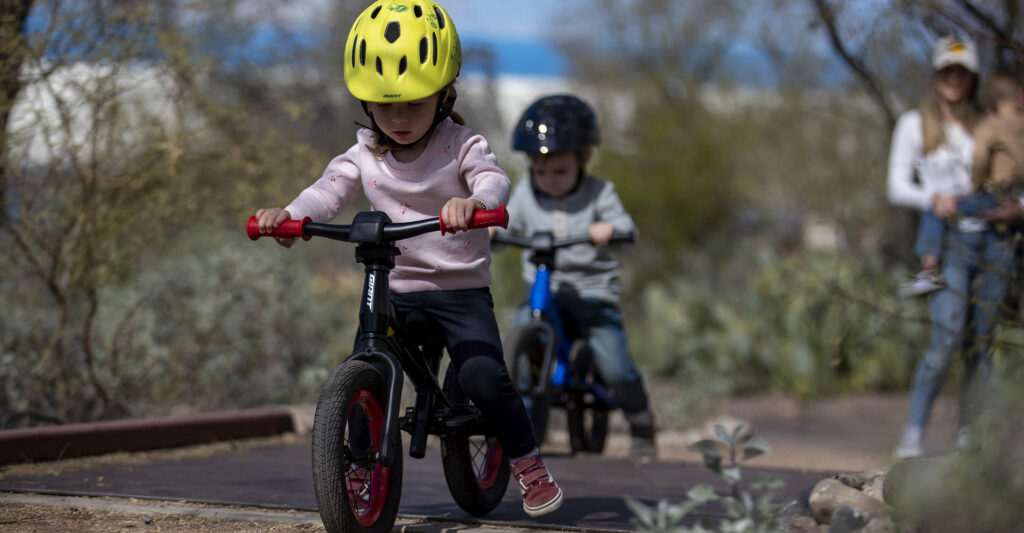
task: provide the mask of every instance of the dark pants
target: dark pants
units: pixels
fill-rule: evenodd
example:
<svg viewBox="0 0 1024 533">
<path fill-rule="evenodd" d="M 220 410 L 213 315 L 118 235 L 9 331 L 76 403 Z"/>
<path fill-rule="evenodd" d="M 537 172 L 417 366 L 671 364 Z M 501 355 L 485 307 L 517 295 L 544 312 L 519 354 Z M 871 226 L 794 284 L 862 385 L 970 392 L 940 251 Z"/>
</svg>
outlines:
<svg viewBox="0 0 1024 533">
<path fill-rule="evenodd" d="M 508 457 L 519 457 L 527 454 L 537 446 L 527 412 L 520 397 L 514 388 L 504 362 L 499 332 L 493 310 L 493 301 L 488 288 L 448 291 L 427 291 L 408 293 L 392 293 L 392 299 L 398 324 L 404 339 L 411 346 L 418 346 L 440 337 L 458 373 L 459 382 L 467 396 L 485 416 Z"/>
</svg>

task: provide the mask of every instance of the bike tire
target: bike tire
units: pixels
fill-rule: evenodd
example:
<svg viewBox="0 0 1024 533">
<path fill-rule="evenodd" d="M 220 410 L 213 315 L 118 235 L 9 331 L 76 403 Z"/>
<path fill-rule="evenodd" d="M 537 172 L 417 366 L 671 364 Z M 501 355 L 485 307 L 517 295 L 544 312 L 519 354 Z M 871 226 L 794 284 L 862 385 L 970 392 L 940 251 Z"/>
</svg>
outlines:
<svg viewBox="0 0 1024 533">
<path fill-rule="evenodd" d="M 515 388 L 522 398 L 530 419 L 535 439 L 538 446 L 544 443 L 548 429 L 550 415 L 551 393 L 546 383 L 542 383 L 542 367 L 548 342 L 544 337 L 549 333 L 537 327 L 529 325 L 515 328 L 507 335 L 504 349 L 510 375 Z"/>
<path fill-rule="evenodd" d="M 607 438 L 609 423 L 609 410 L 598 404 L 592 394 L 583 387 L 569 392 L 570 397 L 566 407 L 570 445 L 573 453 L 588 453 L 599 454 L 603 452 Z M 582 340 L 576 340 L 573 345 L 570 354 L 570 359 L 573 363 L 573 368 L 579 381 L 583 384 L 596 383 L 603 385 L 603 381 L 599 373 L 588 344 Z"/>
<path fill-rule="evenodd" d="M 396 425 L 391 435 L 384 435 L 384 421 L 388 407 L 387 388 L 382 375 L 370 364 L 360 361 L 345 361 L 333 372 L 322 389 L 315 412 L 312 434 L 312 455 L 314 488 L 319 514 L 328 533 L 391 532 L 396 519 L 402 486 L 402 449 Z M 393 439 L 395 454 L 391 467 L 378 464 L 375 452 L 379 452 L 384 438 Z M 350 436 L 360 428 L 369 437 L 372 449 L 370 454 L 356 450 Z"/>
<path fill-rule="evenodd" d="M 450 493 L 461 509 L 474 516 L 484 516 L 499 505 L 507 489 L 511 473 L 509 463 L 495 436 L 473 435 L 458 431 L 442 436 L 440 444 L 443 470 Z M 444 393 L 454 405 L 469 402 L 461 387 L 455 366 L 450 364 L 444 378 L 443 389 Z"/>
</svg>

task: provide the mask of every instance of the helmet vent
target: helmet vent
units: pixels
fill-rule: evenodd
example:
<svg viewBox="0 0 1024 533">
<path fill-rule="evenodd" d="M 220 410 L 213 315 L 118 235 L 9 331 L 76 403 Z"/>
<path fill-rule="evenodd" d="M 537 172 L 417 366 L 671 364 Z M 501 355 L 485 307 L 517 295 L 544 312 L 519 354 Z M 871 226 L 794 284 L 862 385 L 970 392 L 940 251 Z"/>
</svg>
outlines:
<svg viewBox="0 0 1024 533">
<path fill-rule="evenodd" d="M 423 14 L 421 6 L 417 4 L 418 5 L 415 5 L 413 9 L 414 11 L 414 15 L 418 18 L 422 17 Z"/>
<path fill-rule="evenodd" d="M 428 57 L 428 41 L 426 37 L 422 37 L 420 41 L 420 45 L 419 49 L 420 53 L 420 60 L 421 64 L 426 64 Z"/>
<path fill-rule="evenodd" d="M 383 6 L 377 6 L 371 13 L 370 15 L 371 19 L 376 19 L 382 7 Z"/>
<path fill-rule="evenodd" d="M 446 24 L 445 22 L 445 18 L 443 14 L 439 8 L 435 7 L 434 6 L 434 10 L 438 21 L 439 29 L 443 30 Z"/>
<path fill-rule="evenodd" d="M 384 33 L 385 38 L 388 42 L 393 44 L 400 38 L 401 34 L 401 27 L 400 23 L 396 21 L 391 21 L 387 26 Z"/>
<path fill-rule="evenodd" d="M 407 68 L 407 60 L 406 56 L 403 56 L 400 61 L 399 63 L 398 70 L 398 74 L 400 75 L 404 74 Z"/>
<path fill-rule="evenodd" d="M 356 62 L 356 57 L 358 46 L 357 47 L 358 39 L 357 35 L 353 40 L 352 46 L 351 63 L 354 69 Z"/>
<path fill-rule="evenodd" d="M 383 71 L 382 62 L 379 56 L 376 59 L 376 68 L 377 72 L 379 75 L 383 75 Z"/>
<path fill-rule="evenodd" d="M 437 37 L 436 33 L 432 33 L 432 63 L 436 66 L 438 61 L 437 46 Z"/>
<path fill-rule="evenodd" d="M 359 62 L 361 66 L 365 66 L 366 62 L 366 40 L 364 39 L 360 42 L 359 51 Z"/>
</svg>

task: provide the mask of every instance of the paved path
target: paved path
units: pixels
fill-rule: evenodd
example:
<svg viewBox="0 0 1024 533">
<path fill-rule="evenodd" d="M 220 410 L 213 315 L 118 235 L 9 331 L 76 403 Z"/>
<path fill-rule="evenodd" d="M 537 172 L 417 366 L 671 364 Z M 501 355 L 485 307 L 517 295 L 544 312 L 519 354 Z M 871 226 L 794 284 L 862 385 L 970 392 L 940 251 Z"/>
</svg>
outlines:
<svg viewBox="0 0 1024 533">
<path fill-rule="evenodd" d="M 53 473 L 0 478 L 0 491 L 33 492 L 48 494 L 121 496 L 229 504 L 284 509 L 316 510 L 310 470 L 310 448 L 308 437 L 299 437 L 290 442 L 242 448 L 233 453 L 218 453 L 210 456 L 160 459 L 140 464 L 107 464 Z M 631 514 L 622 498 L 630 496 L 651 505 L 664 498 L 677 504 L 689 488 L 700 483 L 713 483 L 721 493 L 726 488 L 714 474 L 694 463 L 666 462 L 639 464 L 624 458 L 548 455 L 546 460 L 568 497 L 562 509 L 536 520 L 524 516 L 516 487 L 511 486 L 500 506 L 482 521 L 465 515 L 452 501 L 444 481 L 437 446 L 433 442 L 425 459 L 406 458 L 400 514 L 407 517 L 428 517 L 464 523 L 500 524 L 509 527 L 544 527 L 593 531 L 629 531 Z M 784 481 L 787 485 L 777 493 L 777 501 L 786 499 L 824 477 L 828 473 L 778 469 L 747 469 L 744 474 L 751 480 L 757 472 L 767 471 Z M 701 510 L 703 516 L 716 516 L 716 509 Z"/>
</svg>

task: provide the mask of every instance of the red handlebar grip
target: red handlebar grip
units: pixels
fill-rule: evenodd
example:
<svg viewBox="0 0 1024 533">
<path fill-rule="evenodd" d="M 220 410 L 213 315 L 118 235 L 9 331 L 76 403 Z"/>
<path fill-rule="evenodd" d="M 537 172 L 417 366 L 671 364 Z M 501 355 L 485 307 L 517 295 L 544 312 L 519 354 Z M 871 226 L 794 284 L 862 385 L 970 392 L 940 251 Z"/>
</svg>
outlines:
<svg viewBox="0 0 1024 533">
<path fill-rule="evenodd" d="M 510 218 L 504 205 L 499 205 L 497 208 L 489 210 L 480 210 L 475 212 L 470 223 L 470 228 L 474 229 L 495 226 L 499 226 L 506 229 Z"/>
<path fill-rule="evenodd" d="M 469 224 L 469 229 L 476 229 L 494 226 L 499 226 L 506 229 L 510 217 L 504 205 L 499 205 L 498 207 L 488 210 L 478 210 L 474 212 Z M 448 231 L 439 215 L 442 236 Z"/>
<path fill-rule="evenodd" d="M 246 231 L 250 239 L 255 240 L 261 237 L 266 236 L 287 238 L 290 237 L 300 237 L 308 241 L 312 237 L 303 231 L 304 224 L 311 221 L 311 217 L 306 217 L 301 220 L 289 220 L 282 223 L 279 227 L 269 234 L 260 233 L 258 220 L 255 216 L 251 216 L 247 222 Z"/>
</svg>

